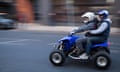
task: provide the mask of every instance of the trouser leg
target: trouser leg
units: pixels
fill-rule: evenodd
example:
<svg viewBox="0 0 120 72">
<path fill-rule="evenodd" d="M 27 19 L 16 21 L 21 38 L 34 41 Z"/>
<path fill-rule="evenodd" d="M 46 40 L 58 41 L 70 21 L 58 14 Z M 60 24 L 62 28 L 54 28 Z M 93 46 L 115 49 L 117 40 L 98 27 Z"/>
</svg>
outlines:
<svg viewBox="0 0 120 72">
<path fill-rule="evenodd" d="M 95 44 L 104 42 L 104 39 L 97 37 L 89 37 L 85 40 L 87 40 L 86 47 L 85 46 L 86 52 L 89 56 L 90 53 L 90 49 L 91 51 L 92 44 Z"/>
<path fill-rule="evenodd" d="M 90 49 L 92 45 L 91 41 L 88 37 L 86 40 L 86 42 L 85 49 L 88 56 L 89 54 L 91 49 Z"/>
<path fill-rule="evenodd" d="M 77 40 L 76 43 L 76 48 L 84 48 L 86 46 L 84 46 L 87 40 L 86 39 L 86 38 L 81 39 L 81 38 Z"/>
</svg>

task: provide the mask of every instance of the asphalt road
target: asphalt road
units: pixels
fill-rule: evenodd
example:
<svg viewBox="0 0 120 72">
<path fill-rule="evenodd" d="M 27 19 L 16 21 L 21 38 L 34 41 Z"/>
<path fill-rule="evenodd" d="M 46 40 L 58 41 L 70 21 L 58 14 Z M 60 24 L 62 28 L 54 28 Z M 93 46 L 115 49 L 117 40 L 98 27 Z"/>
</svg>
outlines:
<svg viewBox="0 0 120 72">
<path fill-rule="evenodd" d="M 111 67 L 107 70 L 98 70 L 94 68 L 91 64 L 87 63 L 82 63 L 78 61 L 74 60 L 67 60 L 65 64 L 63 66 L 59 67 L 54 66 L 50 63 L 49 59 L 49 55 L 51 51 L 53 48 L 51 44 L 56 42 L 59 39 L 66 35 L 66 33 L 54 33 L 48 32 L 30 31 L 19 31 L 3 30 L 1 31 L 0 32 L 0 72 L 119 72 L 120 70 L 120 66 L 119 68 L 120 62 L 120 43 L 119 45 L 120 41 L 119 34 L 113 35 L 110 36 L 111 47 L 111 52 L 112 63 Z"/>
</svg>

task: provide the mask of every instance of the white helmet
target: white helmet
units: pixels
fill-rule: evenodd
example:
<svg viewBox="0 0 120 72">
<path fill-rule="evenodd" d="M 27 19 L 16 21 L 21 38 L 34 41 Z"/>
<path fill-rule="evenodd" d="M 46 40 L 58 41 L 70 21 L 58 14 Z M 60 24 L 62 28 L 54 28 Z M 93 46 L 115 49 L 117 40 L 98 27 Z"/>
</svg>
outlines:
<svg viewBox="0 0 120 72">
<path fill-rule="evenodd" d="M 84 22 L 88 22 L 94 20 L 96 16 L 94 13 L 95 12 L 87 12 L 85 13 L 81 16 L 82 18 L 87 17 L 88 19 L 88 21 L 84 21 Z"/>
</svg>

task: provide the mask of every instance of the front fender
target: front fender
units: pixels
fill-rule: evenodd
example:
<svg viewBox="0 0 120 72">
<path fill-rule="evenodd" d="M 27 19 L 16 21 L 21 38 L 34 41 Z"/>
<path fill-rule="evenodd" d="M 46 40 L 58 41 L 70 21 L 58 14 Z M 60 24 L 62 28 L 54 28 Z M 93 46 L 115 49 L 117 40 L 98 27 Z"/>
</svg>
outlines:
<svg viewBox="0 0 120 72">
<path fill-rule="evenodd" d="M 59 42 L 62 41 L 70 41 L 68 42 L 73 43 L 80 37 L 76 36 L 65 36 L 67 37 L 63 37 L 63 38 L 59 40 Z"/>
<path fill-rule="evenodd" d="M 69 51 L 71 48 L 75 43 L 75 41 L 80 37 L 76 36 L 67 36 L 65 37 L 64 37 L 58 41 L 60 43 L 62 41 L 64 45 L 64 51 Z"/>
</svg>

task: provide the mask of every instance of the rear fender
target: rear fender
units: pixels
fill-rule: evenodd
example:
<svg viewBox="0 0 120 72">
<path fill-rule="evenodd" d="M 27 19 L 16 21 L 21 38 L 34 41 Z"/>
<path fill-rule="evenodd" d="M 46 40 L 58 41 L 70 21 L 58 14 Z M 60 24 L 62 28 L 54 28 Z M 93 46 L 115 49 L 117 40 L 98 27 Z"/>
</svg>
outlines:
<svg viewBox="0 0 120 72">
<path fill-rule="evenodd" d="M 102 51 L 106 51 L 109 55 L 110 53 L 110 51 L 108 47 L 97 46 L 97 47 L 91 49 L 91 54 L 93 52 L 97 53 L 95 52 Z"/>
<path fill-rule="evenodd" d="M 100 47 L 108 47 L 109 45 L 109 43 L 107 42 L 102 43 L 93 45 L 92 49 L 93 48 Z"/>
</svg>

